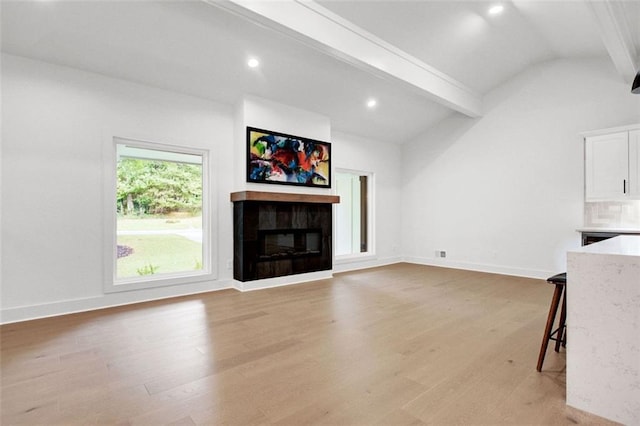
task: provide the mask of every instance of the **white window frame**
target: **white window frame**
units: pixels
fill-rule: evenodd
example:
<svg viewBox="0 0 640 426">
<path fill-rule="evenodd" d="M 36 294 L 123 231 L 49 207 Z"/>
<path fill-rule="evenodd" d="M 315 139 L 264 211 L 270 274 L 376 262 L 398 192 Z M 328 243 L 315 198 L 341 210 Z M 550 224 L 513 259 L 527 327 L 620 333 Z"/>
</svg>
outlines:
<svg viewBox="0 0 640 426">
<path fill-rule="evenodd" d="M 375 217 L 375 176 L 374 172 L 353 169 L 341 168 L 335 168 L 334 173 L 348 173 L 363 176 L 367 176 L 367 234 L 367 252 L 361 252 L 334 256 L 334 260 L 336 264 L 342 264 L 355 262 L 377 258 L 376 254 Z M 334 241 L 337 242 L 337 226 L 334 226 Z M 338 217 L 336 213 L 338 206 L 334 206 L 334 217 Z M 335 192 L 337 193 L 337 187 Z"/>
<path fill-rule="evenodd" d="M 202 282 L 216 279 L 214 256 L 211 234 L 213 193 L 211 189 L 211 168 L 208 150 L 136 139 L 127 137 L 113 136 L 105 144 L 103 178 L 104 176 L 104 248 L 103 252 L 104 266 L 103 291 L 109 293 L 145 289 Z M 117 210 L 116 206 L 117 182 L 117 148 L 118 144 L 125 144 L 129 146 L 141 148 L 202 156 L 202 207 L 203 257 L 201 270 L 123 278 L 117 278 L 116 264 L 117 260 Z"/>
</svg>

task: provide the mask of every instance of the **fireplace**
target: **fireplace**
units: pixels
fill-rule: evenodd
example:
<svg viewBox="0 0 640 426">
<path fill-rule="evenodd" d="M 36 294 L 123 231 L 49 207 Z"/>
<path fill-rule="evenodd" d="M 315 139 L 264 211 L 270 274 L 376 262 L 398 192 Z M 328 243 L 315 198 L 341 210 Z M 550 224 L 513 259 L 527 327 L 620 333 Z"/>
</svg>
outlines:
<svg viewBox="0 0 640 426">
<path fill-rule="evenodd" d="M 340 201 L 338 196 L 328 196 L 274 193 L 247 191 L 231 194 L 231 199 L 234 203 L 234 279 L 245 282 L 254 280 L 327 270 L 332 269 L 332 203 Z"/>
</svg>

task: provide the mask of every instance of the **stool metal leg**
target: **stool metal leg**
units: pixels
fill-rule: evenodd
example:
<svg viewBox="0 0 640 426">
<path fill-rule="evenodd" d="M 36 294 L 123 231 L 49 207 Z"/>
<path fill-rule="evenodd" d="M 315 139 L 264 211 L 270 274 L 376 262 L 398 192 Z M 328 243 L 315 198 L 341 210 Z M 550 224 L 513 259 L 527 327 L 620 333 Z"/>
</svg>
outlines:
<svg viewBox="0 0 640 426">
<path fill-rule="evenodd" d="M 547 349 L 549 340 L 551 336 L 556 315 L 558 306 L 563 292 L 563 285 L 556 285 L 553 296 L 546 324 L 540 351 L 537 364 L 537 371 L 540 372 L 543 364 Z"/>
<path fill-rule="evenodd" d="M 561 313 L 559 323 L 558 333 L 556 337 L 555 352 L 559 352 L 561 343 L 563 347 L 566 347 L 566 288 L 563 295 Z"/>
</svg>

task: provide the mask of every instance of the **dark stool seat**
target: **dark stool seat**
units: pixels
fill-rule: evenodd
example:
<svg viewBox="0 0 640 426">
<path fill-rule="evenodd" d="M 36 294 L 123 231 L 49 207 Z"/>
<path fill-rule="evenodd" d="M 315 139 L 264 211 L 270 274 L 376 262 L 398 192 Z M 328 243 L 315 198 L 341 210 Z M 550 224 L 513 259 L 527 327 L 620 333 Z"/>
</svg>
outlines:
<svg viewBox="0 0 640 426">
<path fill-rule="evenodd" d="M 537 364 L 537 371 L 541 372 L 549 341 L 552 340 L 556 342 L 554 351 L 559 352 L 560 346 L 566 347 L 566 290 L 567 278 L 565 272 L 553 276 L 547 279 L 547 282 L 555 285 L 555 288 L 551 303 Z M 561 298 L 562 302 L 561 313 L 559 323 L 557 328 L 553 330 L 555 319 Z"/>
</svg>

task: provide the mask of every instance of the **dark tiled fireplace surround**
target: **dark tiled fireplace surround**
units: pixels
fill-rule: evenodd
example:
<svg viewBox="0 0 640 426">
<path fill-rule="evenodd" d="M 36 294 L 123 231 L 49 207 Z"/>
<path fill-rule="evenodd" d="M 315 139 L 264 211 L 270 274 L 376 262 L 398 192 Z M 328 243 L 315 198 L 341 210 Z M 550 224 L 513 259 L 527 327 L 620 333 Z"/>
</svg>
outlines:
<svg viewBox="0 0 640 426">
<path fill-rule="evenodd" d="M 295 194 L 249 191 L 231 193 L 231 200 L 234 204 L 234 279 L 243 282 L 310 272 L 328 270 L 332 269 L 332 204 L 339 202 L 339 196 L 323 195 Z"/>
</svg>

